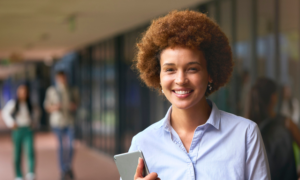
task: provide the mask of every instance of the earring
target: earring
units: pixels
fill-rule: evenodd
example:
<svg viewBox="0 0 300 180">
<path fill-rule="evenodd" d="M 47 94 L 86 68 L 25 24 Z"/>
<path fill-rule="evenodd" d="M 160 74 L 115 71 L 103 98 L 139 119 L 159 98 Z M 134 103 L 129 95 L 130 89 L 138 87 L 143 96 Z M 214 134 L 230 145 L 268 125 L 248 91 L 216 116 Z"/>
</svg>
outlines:
<svg viewBox="0 0 300 180">
<path fill-rule="evenodd" d="M 208 84 L 208 88 L 210 92 L 212 88 L 211 84 Z"/>
<path fill-rule="evenodd" d="M 163 94 L 165 93 L 163 92 L 165 91 L 161 90 Z"/>
</svg>

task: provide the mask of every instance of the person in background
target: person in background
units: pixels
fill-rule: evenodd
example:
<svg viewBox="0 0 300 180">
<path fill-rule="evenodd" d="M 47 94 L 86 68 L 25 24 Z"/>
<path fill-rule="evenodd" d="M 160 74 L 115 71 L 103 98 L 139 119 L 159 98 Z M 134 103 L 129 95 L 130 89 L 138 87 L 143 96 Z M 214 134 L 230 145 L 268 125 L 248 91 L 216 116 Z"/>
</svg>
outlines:
<svg viewBox="0 0 300 180">
<path fill-rule="evenodd" d="M 61 180 L 64 180 L 68 178 L 74 179 L 74 174 L 72 169 L 73 151 L 74 129 L 74 118 L 73 116 L 77 108 L 78 104 L 78 93 L 75 88 L 71 88 L 68 86 L 67 79 L 66 75 L 64 71 L 57 71 L 55 78 L 56 85 L 48 88 L 46 92 L 46 98 L 45 96 L 44 106 L 47 112 L 50 113 L 50 124 L 54 132 L 57 137 L 59 144 L 58 153 L 59 157 L 59 161 L 61 173 Z"/>
<path fill-rule="evenodd" d="M 299 114 L 300 116 L 299 109 L 299 102 L 297 98 L 293 97 L 292 96 L 292 90 L 290 85 L 288 84 L 290 83 L 287 83 L 282 86 L 280 94 L 281 95 L 279 99 L 279 109 L 280 113 L 286 117 L 290 118 L 299 128 Z M 294 152 L 296 163 L 297 168 L 298 176 L 300 176 L 300 153 L 299 146 L 294 142 L 293 144 Z"/>
<path fill-rule="evenodd" d="M 35 162 L 34 139 L 34 134 L 32 128 L 34 126 L 33 109 L 30 99 L 29 86 L 25 83 L 22 84 L 17 87 L 17 94 L 16 99 L 11 100 L 7 102 L 2 111 L 3 119 L 5 123 L 12 131 L 12 137 L 14 149 L 14 158 L 15 180 L 23 180 L 23 176 L 21 168 L 22 164 L 22 160 L 23 146 L 24 146 L 26 154 L 28 166 L 28 172 L 26 176 L 26 180 L 35 180 Z"/>
<path fill-rule="evenodd" d="M 293 140 L 300 144 L 300 134 L 297 125 L 290 119 L 276 112 L 276 108 L 278 99 L 277 90 L 277 86 L 275 82 L 267 78 L 259 78 L 251 89 L 250 96 L 249 113 L 247 117 L 257 123 L 261 132 L 262 136 L 265 146 L 268 158 L 271 175 L 271 180 L 296 180 L 297 176 L 295 160 L 293 150 Z"/>
<path fill-rule="evenodd" d="M 297 98 L 293 98 L 291 89 L 289 85 L 284 85 L 282 88 L 282 100 L 280 104 L 280 110 L 281 114 L 292 119 L 294 123 L 298 125 L 299 127 L 299 119 L 300 115 L 299 108 L 299 102 Z"/>
</svg>

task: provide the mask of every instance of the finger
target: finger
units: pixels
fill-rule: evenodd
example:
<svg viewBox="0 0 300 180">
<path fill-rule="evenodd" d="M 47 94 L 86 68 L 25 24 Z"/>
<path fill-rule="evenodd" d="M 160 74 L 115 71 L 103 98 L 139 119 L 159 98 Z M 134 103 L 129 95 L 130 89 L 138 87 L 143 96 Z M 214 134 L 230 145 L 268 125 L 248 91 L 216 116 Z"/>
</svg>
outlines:
<svg viewBox="0 0 300 180">
<path fill-rule="evenodd" d="M 138 164 L 134 178 L 134 180 L 136 180 L 138 178 L 142 178 L 143 176 L 143 171 L 144 165 L 143 160 L 144 159 L 140 158 L 139 157 Z"/>
<path fill-rule="evenodd" d="M 144 178 L 144 180 L 156 180 L 158 177 L 157 173 L 153 172 L 151 173 Z"/>
</svg>

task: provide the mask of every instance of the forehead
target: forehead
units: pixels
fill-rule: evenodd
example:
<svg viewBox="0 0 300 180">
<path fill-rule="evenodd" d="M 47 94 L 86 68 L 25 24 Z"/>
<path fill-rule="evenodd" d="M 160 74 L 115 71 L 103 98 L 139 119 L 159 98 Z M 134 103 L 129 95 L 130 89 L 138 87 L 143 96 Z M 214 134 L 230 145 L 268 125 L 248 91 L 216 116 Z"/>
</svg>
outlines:
<svg viewBox="0 0 300 180">
<path fill-rule="evenodd" d="M 56 77 L 59 78 L 65 78 L 65 75 L 63 74 L 56 74 Z"/>
<path fill-rule="evenodd" d="M 18 88 L 18 90 L 27 90 L 27 86 L 23 85 L 20 85 Z"/>
<path fill-rule="evenodd" d="M 205 65 L 206 63 L 203 52 L 199 50 L 194 50 L 187 48 L 181 47 L 169 48 L 171 47 L 164 49 L 161 53 L 160 59 L 161 63 L 161 64 L 168 63 L 174 63 L 176 64 L 181 63 L 185 64 L 191 62 L 198 62 L 201 64 Z"/>
</svg>

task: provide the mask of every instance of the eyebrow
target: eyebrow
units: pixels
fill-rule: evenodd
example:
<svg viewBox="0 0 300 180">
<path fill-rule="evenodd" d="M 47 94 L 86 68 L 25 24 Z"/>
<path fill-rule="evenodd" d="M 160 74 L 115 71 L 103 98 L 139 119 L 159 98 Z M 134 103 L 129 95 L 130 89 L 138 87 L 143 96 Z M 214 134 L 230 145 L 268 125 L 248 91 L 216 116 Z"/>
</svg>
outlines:
<svg viewBox="0 0 300 180">
<path fill-rule="evenodd" d="M 168 65 L 166 66 L 176 65 L 173 63 L 164 63 L 163 66 Z"/>
<path fill-rule="evenodd" d="M 176 65 L 174 63 L 164 63 L 163 66 L 167 66 Z M 201 66 L 202 65 L 198 62 L 189 62 L 188 65 L 195 64 L 197 64 Z"/>
<path fill-rule="evenodd" d="M 195 64 L 197 64 L 201 66 L 202 65 L 198 62 L 189 62 L 188 65 Z"/>
</svg>

